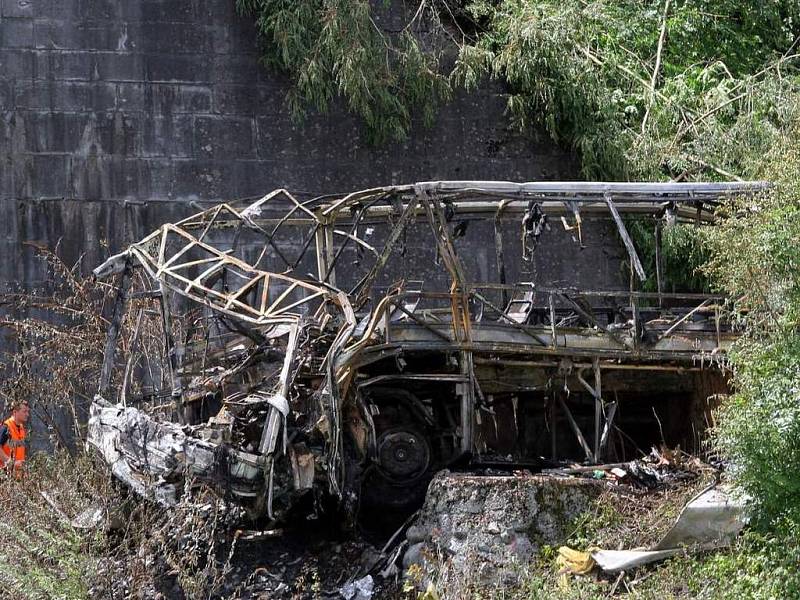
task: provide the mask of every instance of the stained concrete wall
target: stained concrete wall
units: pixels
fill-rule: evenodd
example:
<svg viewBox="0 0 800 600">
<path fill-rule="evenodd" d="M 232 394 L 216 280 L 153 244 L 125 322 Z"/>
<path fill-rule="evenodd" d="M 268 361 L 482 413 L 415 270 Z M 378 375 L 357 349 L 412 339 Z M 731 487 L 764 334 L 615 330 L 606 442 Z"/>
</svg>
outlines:
<svg viewBox="0 0 800 600">
<path fill-rule="evenodd" d="M 577 173 L 575 160 L 544 136 L 524 138 L 511 132 L 504 116 L 504 98 L 497 88 L 460 95 L 440 110 L 433 130 L 415 126 L 408 141 L 373 148 L 363 140 L 361 123 L 338 107 L 326 115 L 311 115 L 302 128 L 292 123 L 284 101 L 289 82 L 259 65 L 257 39 L 252 20 L 235 15 L 233 0 L 0 0 L 0 291 L 17 286 L 38 287 L 46 283 L 45 271 L 25 241 L 58 247 L 69 261 L 84 255 L 87 266 L 96 265 L 107 253 L 210 200 L 258 195 L 277 187 L 317 193 L 344 191 L 375 185 L 435 179 L 572 179 Z M 563 234 L 541 260 L 540 277 L 557 281 L 582 279 L 594 288 L 607 286 L 609 273 L 615 274 L 620 253 L 613 232 L 601 227 L 589 243 L 597 246 L 576 256 Z M 377 24 L 391 31 L 407 21 L 407 9 L 399 2 L 377 12 Z M 552 251 L 567 260 L 553 262 Z"/>
</svg>

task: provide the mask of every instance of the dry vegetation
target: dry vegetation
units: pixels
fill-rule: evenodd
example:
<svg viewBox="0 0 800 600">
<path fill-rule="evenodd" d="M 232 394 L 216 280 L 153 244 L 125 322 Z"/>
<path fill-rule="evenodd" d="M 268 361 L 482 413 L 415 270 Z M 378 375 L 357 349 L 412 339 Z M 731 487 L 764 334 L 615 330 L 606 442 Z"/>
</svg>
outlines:
<svg viewBox="0 0 800 600">
<path fill-rule="evenodd" d="M 0 330 L 9 349 L 0 366 L 0 393 L 6 405 L 18 397 L 30 401 L 35 423 L 32 438 L 33 447 L 50 448 L 53 454 L 35 453 L 22 480 L 4 479 L 0 493 L 4 513 L 0 521 L 6 551 L 0 554 L 0 579 L 4 588 L 17 590 L 20 598 L 119 598 L 128 596 L 155 597 L 161 587 L 168 587 L 167 596 L 206 597 L 222 587 L 235 546 L 229 545 L 228 556 L 222 556 L 217 543 L 227 535 L 228 527 L 219 525 L 228 515 L 219 501 L 204 489 L 193 489 L 186 503 L 173 512 L 131 498 L 112 479 L 107 469 L 82 449 L 87 409 L 98 380 L 108 322 L 105 315 L 116 290 L 81 275 L 80 265 L 68 266 L 50 251 L 42 250 L 41 257 L 47 264 L 53 287 L 38 294 L 8 294 L 0 299 Z M 85 517 L 97 512 L 98 520 L 86 529 L 71 522 L 87 510 Z"/>
</svg>

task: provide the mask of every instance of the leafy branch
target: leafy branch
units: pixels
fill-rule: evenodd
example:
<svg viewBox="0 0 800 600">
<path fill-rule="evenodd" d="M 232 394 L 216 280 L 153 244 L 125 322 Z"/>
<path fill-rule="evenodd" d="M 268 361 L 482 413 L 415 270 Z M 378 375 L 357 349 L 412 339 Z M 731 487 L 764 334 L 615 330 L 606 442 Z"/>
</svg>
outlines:
<svg viewBox="0 0 800 600">
<path fill-rule="evenodd" d="M 363 120 L 369 138 L 375 142 L 405 139 L 418 113 L 424 123 L 430 125 L 434 118 L 436 106 L 449 98 L 451 89 L 448 80 L 440 72 L 439 56 L 435 49 L 422 47 L 420 39 L 414 35 L 415 28 L 436 13 L 424 0 L 406 27 L 398 33 L 391 34 L 381 29 L 373 19 L 371 3 L 367 0 L 236 0 L 239 13 L 255 16 L 264 50 L 264 63 L 287 74 L 293 82 L 288 101 L 293 116 L 301 121 L 309 107 L 324 113 L 338 96 L 345 101 L 349 110 Z"/>
</svg>

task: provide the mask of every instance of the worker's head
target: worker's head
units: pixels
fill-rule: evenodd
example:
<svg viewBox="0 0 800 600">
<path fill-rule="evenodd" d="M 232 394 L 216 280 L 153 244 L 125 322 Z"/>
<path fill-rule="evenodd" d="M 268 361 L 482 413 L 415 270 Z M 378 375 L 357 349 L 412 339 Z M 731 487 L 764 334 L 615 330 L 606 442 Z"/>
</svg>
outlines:
<svg viewBox="0 0 800 600">
<path fill-rule="evenodd" d="M 17 423 L 24 424 L 26 423 L 29 417 L 30 411 L 28 402 L 24 400 L 18 400 L 11 403 L 11 410 L 12 416 Z"/>
</svg>

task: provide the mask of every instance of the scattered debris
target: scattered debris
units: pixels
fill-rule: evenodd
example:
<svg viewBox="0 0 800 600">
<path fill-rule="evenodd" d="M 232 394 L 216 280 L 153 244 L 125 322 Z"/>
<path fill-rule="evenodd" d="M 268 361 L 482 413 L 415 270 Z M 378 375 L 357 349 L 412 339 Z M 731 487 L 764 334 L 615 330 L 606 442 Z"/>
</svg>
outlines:
<svg viewBox="0 0 800 600">
<path fill-rule="evenodd" d="M 51 494 L 45 491 L 41 491 L 40 494 L 41 496 L 47 503 L 53 511 L 63 522 L 68 523 L 72 520 L 65 514 L 52 497 Z"/>
<path fill-rule="evenodd" d="M 261 530 L 257 531 L 237 530 L 236 533 L 236 538 L 241 541 L 252 541 L 263 540 L 281 537 L 284 533 L 282 529 L 276 529 L 272 530 Z"/>
<path fill-rule="evenodd" d="M 74 518 L 70 522 L 73 527 L 86 530 L 98 527 L 105 519 L 105 509 L 97 505 L 89 507 Z"/>
<path fill-rule="evenodd" d="M 374 582 L 371 575 L 366 575 L 366 576 L 353 582 L 348 583 L 340 589 L 340 593 L 345 600 L 370 600 L 372 597 L 374 589 Z"/>
<path fill-rule="evenodd" d="M 674 525 L 658 544 L 651 548 L 639 550 L 605 550 L 594 548 L 583 552 L 564 547 L 559 548 L 559 557 L 558 564 L 564 571 L 579 575 L 588 574 L 597 564 L 604 572 L 615 573 L 624 571 L 688 551 L 707 550 L 728 546 L 747 522 L 742 501 L 732 499 L 729 493 L 718 487 L 712 487 L 704 490 L 687 503 Z"/>
<path fill-rule="evenodd" d="M 98 504 L 91 505 L 71 519 L 59 506 L 51 494 L 46 491 L 40 491 L 40 495 L 52 509 L 55 514 L 65 523 L 70 524 L 73 528 L 85 530 L 94 529 L 106 520 L 106 511 L 104 507 Z"/>
<path fill-rule="evenodd" d="M 661 486 L 694 479 L 698 476 L 698 470 L 705 467 L 696 457 L 683 453 L 679 450 L 673 450 L 663 447 L 659 450 L 653 447 L 650 453 L 642 458 L 621 463 L 614 463 L 584 466 L 574 465 L 569 467 L 543 470 L 545 474 L 579 477 L 590 477 L 594 479 L 601 479 L 630 486 L 641 489 L 655 489 Z"/>
</svg>

